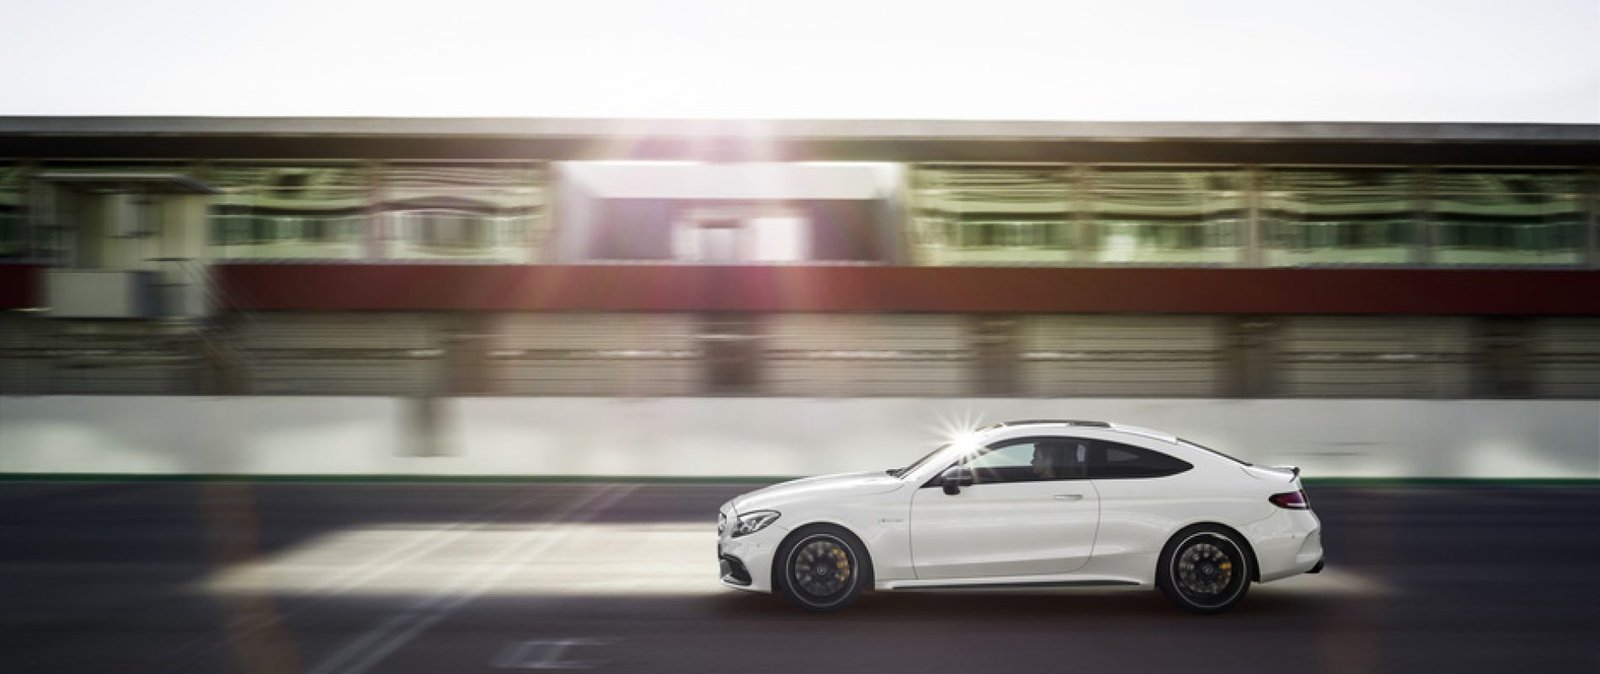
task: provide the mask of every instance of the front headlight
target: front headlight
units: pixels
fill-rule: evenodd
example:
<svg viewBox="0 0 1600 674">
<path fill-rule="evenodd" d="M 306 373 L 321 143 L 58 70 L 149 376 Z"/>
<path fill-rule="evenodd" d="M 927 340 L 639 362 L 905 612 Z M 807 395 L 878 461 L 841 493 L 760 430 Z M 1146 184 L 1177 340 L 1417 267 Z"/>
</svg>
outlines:
<svg viewBox="0 0 1600 674">
<path fill-rule="evenodd" d="M 778 519 L 781 514 L 776 511 L 756 511 L 738 515 L 738 521 L 732 535 L 734 537 L 740 537 L 755 533 L 765 528 Z"/>
<path fill-rule="evenodd" d="M 719 512 L 717 522 L 717 534 L 719 537 L 725 532 L 727 525 L 727 517 L 726 513 Z"/>
</svg>

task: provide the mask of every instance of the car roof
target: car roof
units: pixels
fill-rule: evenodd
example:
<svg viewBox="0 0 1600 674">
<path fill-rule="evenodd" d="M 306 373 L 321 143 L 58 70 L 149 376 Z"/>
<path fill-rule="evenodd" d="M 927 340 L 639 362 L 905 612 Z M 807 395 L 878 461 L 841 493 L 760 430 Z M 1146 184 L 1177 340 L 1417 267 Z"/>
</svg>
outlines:
<svg viewBox="0 0 1600 674">
<path fill-rule="evenodd" d="M 996 430 L 1002 428 L 1026 425 L 1060 425 L 1110 428 L 1111 424 L 1105 421 L 1053 419 L 1028 419 L 999 422 L 977 429 L 981 431 Z"/>
<path fill-rule="evenodd" d="M 1179 444 L 1179 439 L 1174 435 L 1146 428 L 1104 421 L 1071 419 L 1027 419 L 1001 422 L 980 428 L 978 432 L 987 432 L 1023 426 L 1064 426 L 1068 427 L 1102 429 L 1136 435 L 1170 444 Z"/>
</svg>

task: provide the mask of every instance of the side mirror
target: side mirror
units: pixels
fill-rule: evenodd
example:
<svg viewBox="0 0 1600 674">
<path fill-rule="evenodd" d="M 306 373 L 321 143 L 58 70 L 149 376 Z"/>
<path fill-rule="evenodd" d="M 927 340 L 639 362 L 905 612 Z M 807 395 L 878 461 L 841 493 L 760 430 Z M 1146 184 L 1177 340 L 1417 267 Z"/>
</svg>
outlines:
<svg viewBox="0 0 1600 674">
<path fill-rule="evenodd" d="M 964 486 L 970 487 L 973 483 L 973 477 L 971 469 L 966 467 L 952 467 L 941 475 L 944 494 L 953 495 L 960 493 L 960 488 Z"/>
</svg>

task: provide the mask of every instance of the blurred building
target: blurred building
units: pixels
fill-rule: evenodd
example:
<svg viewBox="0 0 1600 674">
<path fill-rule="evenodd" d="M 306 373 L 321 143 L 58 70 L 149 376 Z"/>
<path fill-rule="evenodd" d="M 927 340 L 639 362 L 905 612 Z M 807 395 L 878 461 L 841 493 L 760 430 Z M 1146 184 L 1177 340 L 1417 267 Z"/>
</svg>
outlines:
<svg viewBox="0 0 1600 674">
<path fill-rule="evenodd" d="M 0 363 L 0 394 L 688 396 L 1600 398 L 1600 126 L 1446 124 L 1215 124 L 821 121 L 742 122 L 464 119 L 0 118 Z"/>
</svg>

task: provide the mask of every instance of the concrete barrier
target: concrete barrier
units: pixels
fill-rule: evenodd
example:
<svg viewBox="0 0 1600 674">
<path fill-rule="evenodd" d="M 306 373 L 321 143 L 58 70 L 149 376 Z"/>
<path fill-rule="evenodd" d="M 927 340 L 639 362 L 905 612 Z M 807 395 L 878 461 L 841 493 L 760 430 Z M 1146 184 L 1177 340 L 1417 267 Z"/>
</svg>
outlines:
<svg viewBox="0 0 1600 674">
<path fill-rule="evenodd" d="M 1160 399 L 459 398 L 441 399 L 432 426 L 418 422 L 416 401 L 402 398 L 300 397 L 0 396 L 0 473 L 216 474 L 239 475 L 611 475 L 692 477 L 798 475 L 895 467 L 910 462 L 960 428 L 1009 418 L 1101 418 L 1168 431 L 1256 463 L 1300 465 L 1313 477 L 1600 478 L 1600 401 L 1234 400 Z"/>
</svg>

